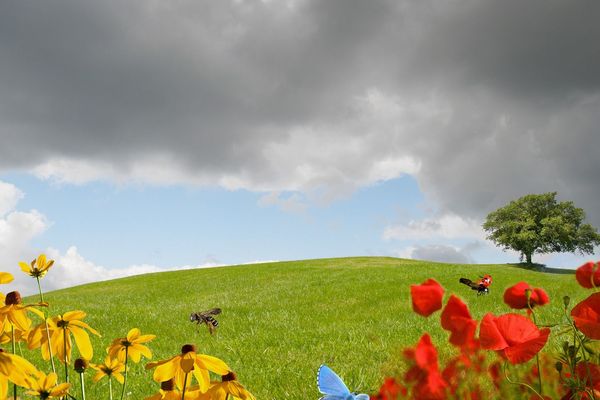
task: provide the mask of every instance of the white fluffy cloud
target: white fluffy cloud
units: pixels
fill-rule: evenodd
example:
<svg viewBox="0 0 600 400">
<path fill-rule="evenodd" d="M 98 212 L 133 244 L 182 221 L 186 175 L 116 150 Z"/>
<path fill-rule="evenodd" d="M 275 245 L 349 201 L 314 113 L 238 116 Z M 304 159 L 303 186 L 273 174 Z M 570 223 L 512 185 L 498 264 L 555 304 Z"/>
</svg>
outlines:
<svg viewBox="0 0 600 400">
<path fill-rule="evenodd" d="M 484 240 L 486 236 L 481 226 L 481 222 L 471 218 L 462 217 L 455 214 L 444 214 L 437 217 L 426 218 L 419 220 L 412 220 L 404 224 L 391 225 L 385 228 L 383 235 L 384 240 L 411 240 L 434 239 L 461 239 Z"/>
<path fill-rule="evenodd" d="M 128 276 L 177 270 L 215 267 L 220 265 L 215 263 L 210 263 L 199 265 L 187 265 L 168 268 L 164 268 L 149 264 L 133 265 L 123 268 L 110 268 L 98 265 L 79 254 L 75 246 L 70 246 L 63 255 L 57 250 L 52 248 L 47 250 L 47 257 L 56 260 L 51 272 L 44 279 L 44 283 L 51 289 L 55 289 L 73 286 L 86 283 L 120 278 Z"/>
<path fill-rule="evenodd" d="M 452 263 L 473 263 L 474 261 L 468 248 L 463 248 L 442 244 L 430 244 L 428 245 L 422 245 L 410 246 L 397 252 L 396 253 L 399 258 L 404 258 Z"/>
</svg>

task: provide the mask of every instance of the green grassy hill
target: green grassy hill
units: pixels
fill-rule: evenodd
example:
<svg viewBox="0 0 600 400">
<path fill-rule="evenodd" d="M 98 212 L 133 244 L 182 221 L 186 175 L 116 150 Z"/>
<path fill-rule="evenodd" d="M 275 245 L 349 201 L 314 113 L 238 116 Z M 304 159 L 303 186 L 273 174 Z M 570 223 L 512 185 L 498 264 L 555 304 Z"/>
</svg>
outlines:
<svg viewBox="0 0 600 400">
<path fill-rule="evenodd" d="M 182 344 L 195 343 L 200 352 L 221 358 L 237 373 L 241 382 L 260 399 L 318 399 L 315 378 L 320 363 L 326 363 L 343 377 L 350 388 L 368 393 L 377 390 L 384 374 L 392 370 L 402 348 L 413 345 L 425 331 L 429 331 L 435 344 L 447 343 L 447 334 L 439 327 L 439 312 L 427 319 L 412 313 L 408 285 L 433 277 L 446 288 L 446 298 L 454 292 L 468 303 L 474 318 L 479 319 L 487 312 L 503 313 L 509 310 L 502 300 L 504 289 L 521 280 L 545 289 L 551 297 L 551 304 L 540 309 L 539 321 L 548 323 L 562 312 L 562 296 L 569 294 L 576 300 L 584 296 L 572 274 L 543 273 L 508 265 L 459 265 L 376 257 L 362 257 L 297 261 L 191 270 L 146 275 L 86 285 L 48 293 L 46 297 L 52 315 L 77 309 L 87 312 L 86 322 L 103 334 L 102 338 L 93 337 L 95 363 L 103 360 L 106 348 L 113 338 L 124 336 L 130 328 L 139 327 L 142 332 L 156 334 L 157 338 L 149 344 L 157 361 L 179 354 Z M 143 370 L 141 365 L 134 365 L 130 373 L 127 398 L 138 400 L 157 391 L 158 385 L 151 381 L 151 372 Z M 189 322 L 189 313 L 213 307 L 223 308 L 218 333 L 211 337 L 204 326 L 200 328 Z M 474 278 L 485 273 L 491 274 L 494 279 L 490 295 L 478 297 L 457 280 L 462 276 Z M 106 383 L 92 386 L 90 374 L 87 386 L 88 399 L 108 398 Z M 453 351 L 446 345 L 440 351 L 442 357 Z"/>
</svg>

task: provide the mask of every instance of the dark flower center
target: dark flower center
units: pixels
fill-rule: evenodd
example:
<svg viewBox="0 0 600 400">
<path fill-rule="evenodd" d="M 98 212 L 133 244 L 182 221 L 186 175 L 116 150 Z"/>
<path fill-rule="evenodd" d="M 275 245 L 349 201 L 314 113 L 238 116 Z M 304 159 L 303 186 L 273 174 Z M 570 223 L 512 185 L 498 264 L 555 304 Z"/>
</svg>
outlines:
<svg viewBox="0 0 600 400">
<path fill-rule="evenodd" d="M 197 350 L 195 345 L 191 344 L 187 344 L 183 346 L 182 347 L 181 351 L 182 355 L 183 355 L 189 352 L 194 352 L 195 354 L 196 350 Z"/>
<path fill-rule="evenodd" d="M 12 292 L 8 293 L 5 298 L 5 305 L 15 305 L 20 304 L 22 303 L 22 299 L 20 294 L 17 290 Z"/>
<path fill-rule="evenodd" d="M 74 369 L 79 373 L 83 373 L 88 366 L 88 364 L 87 360 L 81 358 L 77 358 L 74 362 Z"/>
<path fill-rule="evenodd" d="M 171 380 L 161 382 L 161 389 L 164 391 L 173 391 L 174 389 L 174 383 L 173 379 L 169 379 Z"/>
<path fill-rule="evenodd" d="M 230 381 L 234 381 L 238 379 L 237 378 L 236 374 L 232 371 L 231 370 L 228 374 L 224 375 L 222 375 L 222 382 Z"/>
<path fill-rule="evenodd" d="M 113 369 L 109 367 L 105 366 L 101 366 L 100 368 L 105 374 L 109 376 L 112 375 L 113 371 Z"/>
</svg>

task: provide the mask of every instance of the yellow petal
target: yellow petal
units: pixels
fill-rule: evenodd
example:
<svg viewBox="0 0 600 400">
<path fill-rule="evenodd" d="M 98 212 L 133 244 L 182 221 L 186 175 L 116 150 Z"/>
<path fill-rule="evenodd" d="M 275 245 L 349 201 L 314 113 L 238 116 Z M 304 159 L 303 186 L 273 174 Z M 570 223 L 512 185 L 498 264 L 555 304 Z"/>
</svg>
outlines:
<svg viewBox="0 0 600 400">
<path fill-rule="evenodd" d="M 12 282 L 14 279 L 13 275 L 7 272 L 0 272 L 0 284 L 6 284 Z"/>
<path fill-rule="evenodd" d="M 75 325 L 84 328 L 88 330 L 92 333 L 100 337 L 102 336 L 97 332 L 97 331 L 92 328 L 86 323 L 82 321 L 78 320 L 74 320 L 69 322 L 70 325 Z"/>
<path fill-rule="evenodd" d="M 93 354 L 93 350 L 89 336 L 85 330 L 76 326 L 70 326 L 69 330 L 73 335 L 76 344 L 82 358 L 88 360 L 92 359 Z"/>
<path fill-rule="evenodd" d="M 123 384 L 124 382 L 124 376 L 122 374 L 115 372 L 114 371 L 112 375 L 119 383 Z"/>
<path fill-rule="evenodd" d="M 13 354 L 7 354 L 7 355 L 11 360 L 16 369 L 20 370 L 21 374 L 25 373 L 26 374 L 34 374 L 38 372 L 36 367 L 27 360 L 17 355 Z"/>
<path fill-rule="evenodd" d="M 156 337 L 156 335 L 148 334 L 146 335 L 142 335 L 135 339 L 135 343 L 139 344 L 148 342 L 152 340 Z"/>
<path fill-rule="evenodd" d="M 27 316 L 25 311 L 21 307 L 21 309 L 14 307 L 11 313 L 10 311 L 7 316 L 9 321 L 19 330 L 28 330 L 31 325 L 31 320 Z"/>
<path fill-rule="evenodd" d="M 153 379 L 157 382 L 161 382 L 166 381 L 174 377 L 178 369 L 179 360 L 180 356 L 176 356 L 161 365 L 157 366 L 155 370 L 153 375 Z"/>
<path fill-rule="evenodd" d="M 65 396 L 67 393 L 70 387 L 70 383 L 62 383 L 52 389 L 50 393 L 50 396 L 54 397 L 58 397 Z"/>
<path fill-rule="evenodd" d="M 151 362 L 147 363 L 145 367 L 146 370 L 151 369 L 164 364 L 170 362 L 175 358 L 181 356 L 175 356 L 168 359 L 159 361 Z"/>
<path fill-rule="evenodd" d="M 93 382 L 96 383 L 102 378 L 107 375 L 102 371 L 98 371 L 94 376 L 93 378 Z"/>
<path fill-rule="evenodd" d="M 151 359 L 152 357 L 152 353 L 149 348 L 143 345 L 135 344 L 131 346 L 130 345 L 129 351 L 135 350 L 138 354 L 144 355 L 147 359 Z M 139 355 L 136 362 L 136 363 L 139 362 Z"/>
<path fill-rule="evenodd" d="M 137 339 L 140 335 L 141 333 L 139 329 L 138 328 L 134 328 L 130 330 L 127 335 L 127 341 L 132 342 Z"/>
<path fill-rule="evenodd" d="M 0 398 L 5 399 L 6 397 L 7 392 L 8 388 L 8 380 L 4 375 L 0 375 Z"/>
<path fill-rule="evenodd" d="M 36 309 L 33 305 L 27 305 L 22 307 L 28 311 L 30 311 L 37 315 L 39 317 L 43 319 L 45 318 L 44 314 L 40 311 Z M 47 306 L 47 303 L 38 303 L 38 305 L 45 306 Z"/>
<path fill-rule="evenodd" d="M 76 311 L 70 311 L 63 314 L 62 319 L 66 321 L 79 320 L 83 319 L 87 315 L 85 312 L 78 310 L 74 310 Z"/>
<path fill-rule="evenodd" d="M 198 382 L 200 391 L 205 392 L 210 386 L 210 378 L 208 370 L 200 368 L 195 368 L 192 372 Z"/>
<path fill-rule="evenodd" d="M 40 254 L 37 259 L 35 263 L 35 265 L 39 268 L 43 267 L 45 265 L 46 261 L 46 255 L 44 254 Z"/>
<path fill-rule="evenodd" d="M 39 266 L 39 268 L 42 272 L 44 274 L 53 266 L 54 262 L 54 260 L 50 260 L 43 265 L 44 266 Z"/>
<path fill-rule="evenodd" d="M 48 374 L 45 379 L 42 386 L 46 389 L 49 389 L 55 386 L 58 379 L 57 374 L 53 372 L 52 372 Z"/>
<path fill-rule="evenodd" d="M 201 368 L 207 369 L 220 375 L 226 375 L 230 370 L 228 366 L 221 360 L 215 357 L 200 354 L 196 357 L 198 364 Z"/>
</svg>

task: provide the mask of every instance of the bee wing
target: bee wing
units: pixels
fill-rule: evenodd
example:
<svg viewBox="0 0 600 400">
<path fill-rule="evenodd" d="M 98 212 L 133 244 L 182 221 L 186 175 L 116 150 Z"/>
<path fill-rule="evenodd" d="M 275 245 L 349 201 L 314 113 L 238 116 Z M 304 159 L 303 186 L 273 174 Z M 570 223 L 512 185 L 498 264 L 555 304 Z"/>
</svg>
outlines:
<svg viewBox="0 0 600 400">
<path fill-rule="evenodd" d="M 219 308 L 213 308 L 204 312 L 203 313 L 203 314 L 208 315 L 217 315 L 221 313 L 223 311 Z"/>
</svg>

